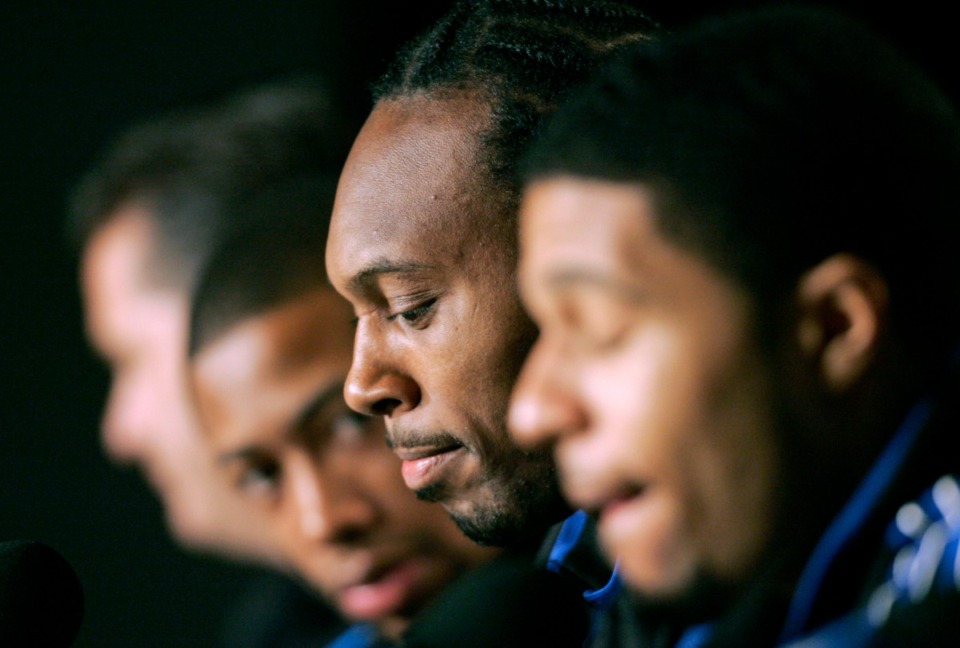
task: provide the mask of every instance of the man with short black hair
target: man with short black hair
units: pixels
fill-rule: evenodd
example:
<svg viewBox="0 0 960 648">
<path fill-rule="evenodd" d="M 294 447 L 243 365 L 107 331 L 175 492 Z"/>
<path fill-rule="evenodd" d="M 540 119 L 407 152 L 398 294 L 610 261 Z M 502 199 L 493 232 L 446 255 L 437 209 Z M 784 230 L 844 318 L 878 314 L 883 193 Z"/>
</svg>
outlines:
<svg viewBox="0 0 960 648">
<path fill-rule="evenodd" d="M 520 294 L 541 331 L 514 393 L 510 419 L 514 437 L 528 447 L 552 446 L 569 500 L 597 514 L 600 540 L 636 596 L 645 640 L 664 646 L 792 646 L 955 645 L 960 637 L 960 580 L 957 575 L 960 528 L 960 466 L 952 442 L 959 422 L 957 354 L 960 338 L 960 219 L 960 122 L 955 108 L 919 69 L 860 24 L 822 10 L 781 7 L 716 19 L 622 55 L 561 108 L 528 158 L 521 220 Z"/>
</svg>

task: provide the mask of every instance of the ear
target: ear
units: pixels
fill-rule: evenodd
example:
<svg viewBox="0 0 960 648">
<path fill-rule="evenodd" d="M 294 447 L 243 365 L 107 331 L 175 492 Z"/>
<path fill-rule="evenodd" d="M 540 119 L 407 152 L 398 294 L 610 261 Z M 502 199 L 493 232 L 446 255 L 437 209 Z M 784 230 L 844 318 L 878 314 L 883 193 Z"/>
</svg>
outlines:
<svg viewBox="0 0 960 648">
<path fill-rule="evenodd" d="M 853 255 L 839 254 L 825 260 L 806 273 L 799 281 L 797 291 L 800 314 L 797 331 L 799 344 L 803 353 L 817 364 L 822 379 L 829 390 L 839 392 L 846 390 L 858 380 L 869 366 L 878 345 L 888 306 L 888 292 L 886 282 L 874 267 Z"/>
</svg>

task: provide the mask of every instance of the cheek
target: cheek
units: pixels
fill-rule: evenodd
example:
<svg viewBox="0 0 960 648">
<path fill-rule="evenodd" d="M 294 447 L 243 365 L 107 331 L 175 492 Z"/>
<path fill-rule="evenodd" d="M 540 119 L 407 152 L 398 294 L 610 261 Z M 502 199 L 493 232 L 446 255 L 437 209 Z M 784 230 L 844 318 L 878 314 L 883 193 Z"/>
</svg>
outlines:
<svg viewBox="0 0 960 648">
<path fill-rule="evenodd" d="M 290 561 L 299 566 L 309 564 L 307 557 L 313 553 L 307 549 L 312 545 L 304 539 L 300 531 L 296 513 L 292 505 L 285 501 L 276 506 L 267 506 L 266 515 L 268 522 L 273 528 L 278 541 L 284 554 Z"/>
<path fill-rule="evenodd" d="M 724 578 L 736 579 L 747 570 L 761 551 L 770 531 L 774 514 L 774 496 L 778 466 L 778 452 L 773 442 L 774 431 L 762 382 L 748 377 L 741 380 L 730 380 L 733 390 L 723 390 L 723 402 L 713 409 L 711 437 L 689 452 L 698 460 L 694 470 L 700 503 L 701 533 L 705 547 L 709 547 L 710 567 Z"/>
<path fill-rule="evenodd" d="M 705 570 L 724 579 L 735 579 L 753 564 L 769 533 L 770 495 L 777 464 L 770 441 L 772 430 L 767 412 L 764 374 L 759 367 L 713 358 L 707 354 L 679 354 L 659 378 L 662 388 L 651 390 L 656 402 L 649 402 L 649 435 L 630 450 L 634 457 L 645 456 L 650 462 L 645 466 L 656 476 L 663 495 L 661 525 L 651 525 L 646 541 L 650 560 L 663 560 L 660 577 L 667 592 L 682 587 L 695 571 Z"/>
<path fill-rule="evenodd" d="M 629 345 L 606 362 L 593 367 L 585 378 L 597 421 L 605 421 L 598 427 L 611 430 L 610 436 L 618 439 L 623 462 L 639 477 L 645 481 L 676 469 L 677 449 L 696 424 L 697 407 L 690 368 L 685 365 L 679 342 L 665 330 L 649 327 L 633 338 Z"/>
<path fill-rule="evenodd" d="M 682 339 L 661 328 L 650 326 L 638 335 L 607 364 L 593 368 L 585 379 L 593 383 L 591 389 L 594 415 L 602 422 L 596 428 L 606 432 L 606 457 L 625 483 L 645 487 L 644 494 L 628 504 L 607 524 L 601 525 L 601 539 L 610 555 L 619 556 L 625 579 L 643 592 L 653 596 L 671 596 L 691 584 L 698 566 L 697 535 L 697 512 L 700 508 L 690 490 L 690 482 L 694 479 L 689 450 L 701 443 L 705 428 L 704 404 L 700 393 L 701 367 L 688 359 Z"/>
<path fill-rule="evenodd" d="M 335 594 L 341 561 L 337 561 L 331 552 L 316 548 L 302 549 L 298 551 L 292 551 L 287 547 L 281 546 L 287 563 L 293 568 L 294 572 L 305 579 L 311 587 L 325 597 L 330 598 Z"/>
<path fill-rule="evenodd" d="M 338 559 L 338 555 L 332 546 L 307 539 L 301 534 L 296 520 L 292 514 L 285 514 L 279 509 L 268 514 L 267 523 L 272 525 L 276 541 L 280 549 L 284 561 L 292 567 L 296 573 L 301 575 L 315 588 L 324 594 L 331 594 L 332 585 L 337 582 L 340 565 L 343 561 Z"/>
<path fill-rule="evenodd" d="M 477 290 L 477 296 L 465 316 L 464 322 L 472 326 L 474 330 L 468 333 L 463 330 L 460 342 L 462 350 L 468 343 L 489 375 L 497 376 L 500 380 L 498 386 L 512 387 L 525 359 L 537 336 L 537 329 L 522 306 L 516 289 L 514 275 L 491 271 L 492 281 L 498 281 L 495 285 L 487 287 L 485 291 Z"/>
</svg>

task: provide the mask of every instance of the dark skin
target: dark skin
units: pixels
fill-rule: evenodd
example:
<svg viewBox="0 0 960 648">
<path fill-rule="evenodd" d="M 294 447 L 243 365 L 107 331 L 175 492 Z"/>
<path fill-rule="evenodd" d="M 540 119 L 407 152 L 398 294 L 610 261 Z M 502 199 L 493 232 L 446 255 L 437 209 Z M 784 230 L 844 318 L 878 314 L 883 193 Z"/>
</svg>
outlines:
<svg viewBox="0 0 960 648">
<path fill-rule="evenodd" d="M 483 544 L 513 544 L 538 535 L 567 511 L 556 485 L 550 453 L 520 450 L 506 431 L 506 408 L 520 365 L 537 332 L 522 309 L 515 289 L 515 218 L 509 193 L 491 181 L 482 164 L 480 137 L 489 120 L 488 105 L 466 91 L 437 96 L 423 95 L 383 101 L 375 108 L 355 143 L 340 180 L 327 249 L 328 274 L 335 288 L 353 304 L 357 322 L 353 361 L 345 388 L 346 402 L 357 411 L 385 416 L 390 445 L 402 460 L 405 483 L 422 497 L 441 502 L 467 534 Z"/>
</svg>

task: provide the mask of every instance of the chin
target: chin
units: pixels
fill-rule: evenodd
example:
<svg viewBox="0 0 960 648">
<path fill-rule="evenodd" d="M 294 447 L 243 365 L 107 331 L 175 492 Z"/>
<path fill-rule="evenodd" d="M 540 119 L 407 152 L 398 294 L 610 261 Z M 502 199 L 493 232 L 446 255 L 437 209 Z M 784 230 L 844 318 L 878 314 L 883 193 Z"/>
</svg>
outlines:
<svg viewBox="0 0 960 648">
<path fill-rule="evenodd" d="M 509 547 L 536 546 L 542 541 L 547 530 L 570 513 L 564 504 L 559 504 L 555 507 L 546 506 L 534 509 L 523 506 L 507 506 L 502 503 L 496 503 L 488 506 L 472 505 L 465 507 L 447 507 L 451 517 L 461 532 L 477 544 L 487 547 Z"/>
<path fill-rule="evenodd" d="M 517 531 L 517 520 L 507 512 L 511 510 L 502 503 L 492 500 L 486 494 L 472 493 L 465 496 L 460 494 L 455 498 L 446 498 L 440 502 L 461 532 L 475 543 L 484 546 L 511 546 Z"/>
<path fill-rule="evenodd" d="M 499 519 L 493 520 L 486 518 L 479 518 L 451 514 L 453 521 L 463 534 L 478 545 L 486 547 L 509 547 L 518 544 L 520 533 L 513 525 L 503 525 Z"/>
<path fill-rule="evenodd" d="M 667 601 L 683 597 L 685 593 L 691 589 L 694 581 L 692 572 L 670 571 L 668 567 L 652 568 L 647 565 L 631 565 L 629 561 L 621 559 L 619 572 L 624 580 L 634 589 L 645 597 L 652 600 Z"/>
<path fill-rule="evenodd" d="M 627 545 L 621 545 L 618 551 L 616 546 L 605 546 L 606 553 L 611 556 L 618 556 L 619 572 L 624 581 L 638 594 L 651 602 L 668 602 L 686 599 L 698 588 L 699 572 L 694 557 L 681 555 L 664 556 L 662 552 L 653 551 L 641 553 Z"/>
</svg>

